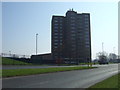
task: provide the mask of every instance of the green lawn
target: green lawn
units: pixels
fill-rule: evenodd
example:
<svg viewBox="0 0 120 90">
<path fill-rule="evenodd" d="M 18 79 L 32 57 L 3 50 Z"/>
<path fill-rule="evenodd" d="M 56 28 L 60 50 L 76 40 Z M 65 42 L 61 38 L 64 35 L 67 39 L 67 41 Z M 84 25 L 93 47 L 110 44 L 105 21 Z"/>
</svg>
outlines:
<svg viewBox="0 0 120 90">
<path fill-rule="evenodd" d="M 90 87 L 90 89 L 99 88 L 114 88 L 115 89 L 116 87 L 116 90 L 119 86 L 119 90 L 120 90 L 120 73 L 118 74 L 113 76 L 98 83 Z"/>
<path fill-rule="evenodd" d="M 37 74 L 48 73 L 52 72 L 65 71 L 78 70 L 87 69 L 96 68 L 94 67 L 59 67 L 55 68 L 47 68 L 33 69 L 14 69 L 10 70 L 12 69 L 6 70 L 2 70 L 2 77 L 7 77 L 20 76 L 28 75 Z"/>
<path fill-rule="evenodd" d="M 2 57 L 2 65 L 32 65 L 30 63 L 26 63 L 21 61 L 17 61 L 12 59 Z"/>
</svg>

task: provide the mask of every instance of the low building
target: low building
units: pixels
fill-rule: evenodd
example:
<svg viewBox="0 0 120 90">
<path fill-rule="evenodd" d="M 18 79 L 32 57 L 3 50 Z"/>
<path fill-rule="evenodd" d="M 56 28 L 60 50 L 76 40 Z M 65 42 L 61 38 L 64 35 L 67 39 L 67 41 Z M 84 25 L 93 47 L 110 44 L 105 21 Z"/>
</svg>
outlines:
<svg viewBox="0 0 120 90">
<path fill-rule="evenodd" d="M 44 54 L 32 55 L 31 57 L 31 61 L 32 63 L 41 64 L 45 64 L 52 63 L 50 64 L 54 63 L 54 62 L 52 58 L 52 54 L 50 53 L 46 53 L 48 54 Z"/>
</svg>

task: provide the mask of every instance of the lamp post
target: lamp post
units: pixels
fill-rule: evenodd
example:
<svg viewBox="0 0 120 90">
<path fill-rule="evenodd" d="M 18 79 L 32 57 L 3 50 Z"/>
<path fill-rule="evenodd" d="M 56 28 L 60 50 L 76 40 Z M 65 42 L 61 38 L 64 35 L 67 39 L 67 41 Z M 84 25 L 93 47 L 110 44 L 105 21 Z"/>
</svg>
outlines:
<svg viewBox="0 0 120 90">
<path fill-rule="evenodd" d="M 102 53 L 104 56 L 104 42 L 102 42 Z"/>
<path fill-rule="evenodd" d="M 11 57 L 11 51 L 9 51 L 9 57 Z"/>
<path fill-rule="evenodd" d="M 37 45 L 38 33 L 36 35 L 36 56 L 37 54 Z"/>
<path fill-rule="evenodd" d="M 115 47 L 113 47 L 113 52 L 115 55 Z"/>
</svg>

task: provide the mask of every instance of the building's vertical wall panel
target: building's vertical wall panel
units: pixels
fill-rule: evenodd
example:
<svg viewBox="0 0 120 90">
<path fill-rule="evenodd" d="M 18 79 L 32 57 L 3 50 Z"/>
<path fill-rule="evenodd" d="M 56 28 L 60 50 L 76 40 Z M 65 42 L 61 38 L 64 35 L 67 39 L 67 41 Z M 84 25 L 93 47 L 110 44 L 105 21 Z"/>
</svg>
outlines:
<svg viewBox="0 0 120 90">
<path fill-rule="evenodd" d="M 53 57 L 54 59 L 58 59 L 63 58 L 63 42 L 64 36 L 63 38 L 64 26 L 64 17 L 62 16 L 53 16 L 52 19 L 52 51 Z"/>
</svg>

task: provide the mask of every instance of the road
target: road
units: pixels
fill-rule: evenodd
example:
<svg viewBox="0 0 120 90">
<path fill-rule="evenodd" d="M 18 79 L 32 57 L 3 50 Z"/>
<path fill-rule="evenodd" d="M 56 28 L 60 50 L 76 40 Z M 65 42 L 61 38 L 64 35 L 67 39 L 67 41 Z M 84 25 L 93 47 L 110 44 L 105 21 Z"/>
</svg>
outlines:
<svg viewBox="0 0 120 90">
<path fill-rule="evenodd" d="M 84 70 L 80 70 L 70 71 L 62 72 L 52 73 L 44 74 L 34 75 L 24 76 L 8 78 L 5 78 L 1 81 L 3 81 L 3 88 L 87 88 L 92 85 L 105 79 L 109 77 L 118 72 L 118 64 L 111 64 L 107 65 L 102 65 L 100 66 L 98 65 L 99 68 Z"/>
</svg>

